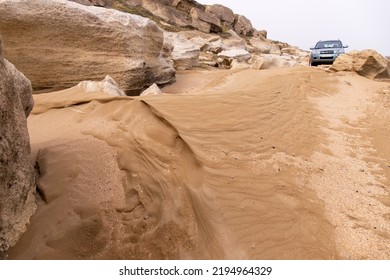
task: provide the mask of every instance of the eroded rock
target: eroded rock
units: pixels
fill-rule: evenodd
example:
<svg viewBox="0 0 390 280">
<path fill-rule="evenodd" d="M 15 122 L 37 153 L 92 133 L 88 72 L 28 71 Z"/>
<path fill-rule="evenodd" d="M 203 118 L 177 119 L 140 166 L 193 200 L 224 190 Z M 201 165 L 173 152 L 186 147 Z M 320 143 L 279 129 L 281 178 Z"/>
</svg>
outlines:
<svg viewBox="0 0 390 280">
<path fill-rule="evenodd" d="M 197 45 L 187 37 L 188 34 L 183 32 L 175 33 L 165 32 L 165 38 L 166 42 L 167 42 L 173 46 L 171 57 L 174 62 L 175 69 L 183 70 L 190 69 L 199 65 L 200 46 Z"/>
<path fill-rule="evenodd" d="M 233 24 L 235 20 L 235 15 L 233 11 L 229 8 L 219 4 L 216 4 L 212 5 L 206 6 L 206 11 L 207 11 L 212 14 L 213 14 L 219 19 L 221 24 L 224 26 L 231 28 L 233 27 Z"/>
<path fill-rule="evenodd" d="M 73 2 L 62 0 L 55 1 L 37 0 L 0 0 L 0 31 L 6 44 L 5 53 L 8 59 L 30 79 L 34 89 L 58 87 L 71 87 L 84 80 L 101 80 L 108 74 L 119 84 L 120 88 L 128 93 L 137 93 L 142 89 L 154 83 L 161 84 L 169 83 L 174 80 L 175 72 L 172 66 L 167 63 L 162 54 L 164 41 L 163 32 L 156 23 L 146 18 L 110 9 L 91 6 L 84 6 Z"/>
<path fill-rule="evenodd" d="M 141 96 L 154 95 L 162 95 L 162 92 L 159 87 L 155 84 L 154 84 L 148 88 L 141 93 Z"/>
<path fill-rule="evenodd" d="M 77 87 L 81 88 L 86 92 L 101 92 L 108 95 L 115 96 L 125 96 L 126 94 L 120 89 L 119 89 L 118 85 L 111 77 L 107 75 L 102 81 L 83 81 L 78 84 Z"/>
<path fill-rule="evenodd" d="M 236 21 L 234 27 L 235 32 L 240 35 L 247 36 L 251 36 L 253 32 L 253 27 L 249 19 L 242 15 L 237 15 L 236 17 Z"/>
<path fill-rule="evenodd" d="M 28 224 L 30 216 L 34 213 L 36 207 L 34 195 L 35 187 L 35 175 L 30 160 L 30 145 L 26 119 L 33 107 L 32 91 L 30 81 L 9 62 L 3 56 L 2 40 L 0 36 L 0 259 L 5 258 L 8 248 L 16 243 L 22 233 L 26 231 L 26 225 Z"/>
<path fill-rule="evenodd" d="M 366 77 L 370 79 L 390 79 L 390 64 L 389 60 L 374 50 L 369 50 L 358 51 L 354 51 L 344 54 L 340 55 L 332 65 L 331 69 L 335 71 L 351 71 L 356 72 L 360 75 Z"/>
</svg>

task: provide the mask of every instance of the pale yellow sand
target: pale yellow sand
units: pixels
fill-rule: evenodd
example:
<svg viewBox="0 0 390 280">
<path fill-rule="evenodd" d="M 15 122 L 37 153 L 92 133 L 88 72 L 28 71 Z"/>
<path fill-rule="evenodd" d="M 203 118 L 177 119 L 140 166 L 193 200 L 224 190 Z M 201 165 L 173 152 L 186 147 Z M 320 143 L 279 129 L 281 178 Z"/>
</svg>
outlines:
<svg viewBox="0 0 390 280">
<path fill-rule="evenodd" d="M 34 160 L 38 161 L 40 170 L 39 189 L 43 198 L 27 232 L 10 252 L 10 257 L 16 259 L 350 259 L 390 259 L 390 208 L 389 189 L 390 171 L 389 124 L 390 84 L 371 81 L 353 74 L 333 74 L 320 69 L 302 66 L 280 70 L 261 70 L 191 71 L 177 74 L 177 83 L 163 89 L 164 95 L 158 96 L 113 98 L 96 93 L 86 93 L 77 88 L 35 96 L 36 107 L 28 120 Z"/>
</svg>

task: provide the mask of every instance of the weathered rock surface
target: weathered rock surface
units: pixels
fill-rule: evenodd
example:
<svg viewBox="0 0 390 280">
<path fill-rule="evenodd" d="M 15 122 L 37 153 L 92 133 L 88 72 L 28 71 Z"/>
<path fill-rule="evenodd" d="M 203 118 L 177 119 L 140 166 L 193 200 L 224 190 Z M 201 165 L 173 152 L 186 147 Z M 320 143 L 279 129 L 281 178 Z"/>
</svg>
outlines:
<svg viewBox="0 0 390 280">
<path fill-rule="evenodd" d="M 253 33 L 253 37 L 259 38 L 265 40 L 263 39 L 267 39 L 267 31 L 265 30 L 254 30 Z"/>
<path fill-rule="evenodd" d="M 155 84 L 154 84 L 147 89 L 142 92 L 140 96 L 155 95 L 162 95 L 162 92 L 159 87 Z"/>
<path fill-rule="evenodd" d="M 260 55 L 253 55 L 249 62 L 248 63 L 252 69 L 271 69 L 284 68 L 291 67 L 295 65 L 300 64 L 299 61 L 289 56 L 284 56 L 272 54 L 264 54 Z"/>
<path fill-rule="evenodd" d="M 0 0 L 0 31 L 6 44 L 5 53 L 8 59 L 30 79 L 34 88 L 68 87 L 73 86 L 84 80 L 101 80 L 108 74 L 119 84 L 120 88 L 128 93 L 138 92 L 142 89 L 154 83 L 161 84 L 169 83 L 174 80 L 175 72 L 172 66 L 168 64 L 163 55 L 163 31 L 152 21 L 146 18 L 110 9 L 81 5 L 73 2 L 62 0 L 53 1 L 39 0 Z"/>
<path fill-rule="evenodd" d="M 116 1 L 114 0 L 67 0 L 69 1 L 78 3 L 84 5 L 89 6 L 93 5 L 95 6 L 104 7 L 112 5 L 113 1 Z"/>
<path fill-rule="evenodd" d="M 36 208 L 35 199 L 33 193 L 35 189 L 35 175 L 30 160 L 30 145 L 26 119 L 33 107 L 32 91 L 30 81 L 3 57 L 3 50 L 0 36 L 0 259 L 5 258 L 8 247 L 14 245 L 20 236 L 26 229 L 30 217 L 34 212 Z"/>
<path fill-rule="evenodd" d="M 117 83 L 109 76 L 108 75 L 101 81 L 83 81 L 78 84 L 77 87 L 81 88 L 86 92 L 101 92 L 108 95 L 113 96 L 125 96 L 126 94 L 119 88 Z"/>
<path fill-rule="evenodd" d="M 289 60 L 293 58 L 301 60 L 300 50 L 286 44 L 266 39 L 266 31 L 257 31 L 246 17 L 235 14 L 230 9 L 221 5 L 204 6 L 195 1 L 167 0 L 162 1 L 150 0 L 127 0 L 123 1 L 107 0 L 92 1 L 72 0 L 82 3 L 115 8 L 128 12 L 141 14 L 154 20 L 164 28 L 175 32 L 165 31 L 162 37 L 161 30 L 147 19 L 106 9 L 78 5 L 72 2 L 67 6 L 60 0 L 55 5 L 41 4 L 46 14 L 60 13 L 60 7 L 64 8 L 72 16 L 80 18 L 59 26 L 61 22 L 67 21 L 61 16 L 55 17 L 55 22 L 51 23 L 40 13 L 34 21 L 41 20 L 41 24 L 30 25 L 31 20 L 24 19 L 24 25 L 17 23 L 12 25 L 8 15 L 8 25 L 19 32 L 6 34 L 18 49 L 8 49 L 9 56 L 32 81 L 35 88 L 72 86 L 83 80 L 101 80 L 108 73 L 128 94 L 137 93 L 154 83 L 161 85 L 173 80 L 173 68 L 183 70 L 201 66 L 227 68 L 244 62 L 250 64 L 257 59 L 250 60 L 252 55 L 271 55 L 271 57 L 257 60 L 256 65 L 268 65 L 284 67 L 291 64 Z M 37 55 L 41 59 L 38 67 L 34 67 Z M 46 25 L 56 26 L 57 34 Z M 58 31 L 67 33 L 67 37 L 58 35 Z M 289 56 L 280 59 L 272 55 Z M 194 28 L 199 30 L 176 29 L 179 28 Z M 47 2 L 43 0 L 32 0 L 38 3 Z M 54 67 L 55 71 L 44 71 Z M 33 37 L 27 43 L 27 36 Z M 10 0 L 0 0 L 4 2 L 14 2 Z M 25 59 L 21 59 L 20 49 Z M 15 0 L 19 3 L 28 0 Z M 23 41 L 18 45 L 14 42 Z M 33 53 L 27 53 L 32 48 Z M 27 7 L 25 10 L 35 9 Z M 35 5 L 41 10 L 40 5 Z M 66 42 L 61 41 L 66 37 Z M 73 28 L 76 24 L 79 28 Z M 78 62 L 75 67 L 74 61 Z"/>
<path fill-rule="evenodd" d="M 356 72 L 360 75 L 366 77 L 370 79 L 390 79 L 390 64 L 389 60 L 374 50 L 364 50 L 362 51 L 354 51 L 344 54 L 340 55 L 332 65 L 331 69 L 335 71 L 351 71 Z"/>
<path fill-rule="evenodd" d="M 227 64 L 225 63 L 227 58 L 231 63 L 233 59 L 242 61 L 250 58 L 250 53 L 246 50 L 247 46 L 245 40 L 237 35 L 232 29 L 223 36 L 220 36 L 211 34 L 207 34 L 197 31 L 165 32 L 165 39 L 169 44 L 173 45 L 172 57 L 176 69 L 189 69 L 203 65 L 226 68 Z"/>
<path fill-rule="evenodd" d="M 207 33 L 220 33 L 230 29 L 234 30 L 239 34 L 245 36 L 254 36 L 262 38 L 266 38 L 266 31 L 257 31 L 252 25 L 249 19 L 241 15 L 236 14 L 229 8 L 219 4 L 211 5 L 204 5 L 192 0 L 68 0 L 87 5 L 110 7 L 132 13 L 139 14 L 151 17 L 169 31 L 170 28 L 178 28 L 176 27 L 195 29 Z"/>
<path fill-rule="evenodd" d="M 204 22 L 210 25 L 210 27 L 208 31 L 209 32 L 211 31 L 215 33 L 218 33 L 222 31 L 221 25 L 221 21 L 212 14 L 206 11 L 200 10 L 201 9 L 192 8 L 190 13 L 192 18 L 193 22 L 196 20 Z"/>
<path fill-rule="evenodd" d="M 235 22 L 235 15 L 233 11 L 229 8 L 219 4 L 213 4 L 215 5 L 210 5 L 206 6 L 206 10 L 210 13 L 215 15 L 220 21 L 221 25 L 229 28 L 233 28 L 234 20 Z"/>
<path fill-rule="evenodd" d="M 231 49 L 220 52 L 218 56 L 224 58 L 224 57 L 229 58 L 236 59 L 238 63 L 239 62 L 244 62 L 248 61 L 251 57 L 251 54 L 247 51 L 244 49 L 240 49 L 236 48 L 238 49 Z"/>
<path fill-rule="evenodd" d="M 253 49 L 252 48 L 252 52 L 257 52 L 263 54 L 275 54 L 280 55 L 281 53 L 280 47 L 276 44 L 275 44 L 268 40 L 265 40 L 257 38 L 251 38 L 249 41 Z"/>
<path fill-rule="evenodd" d="M 77 3 L 88 6 L 90 6 L 93 4 L 88 0 L 67 0 L 69 1 Z"/>
<path fill-rule="evenodd" d="M 236 22 L 234 26 L 234 30 L 235 30 L 237 34 L 245 36 L 249 36 L 253 35 L 253 27 L 249 19 L 242 15 L 237 15 L 236 20 Z"/>
<path fill-rule="evenodd" d="M 138 10 L 137 9 L 143 8 L 146 12 L 151 14 L 155 17 L 159 18 L 167 23 L 174 25 L 172 26 L 186 27 L 192 25 L 190 18 L 188 15 L 189 12 L 178 9 L 174 6 L 174 1 L 172 0 L 159 1 L 153 0 L 148 0 L 130 1 L 128 0 L 121 4 L 126 8 Z"/>
<path fill-rule="evenodd" d="M 256 68 L 266 68 L 285 67 L 299 63 L 306 64 L 308 53 L 300 50 L 285 43 L 274 41 L 267 39 L 267 31 L 263 30 L 257 31 L 252 25 L 249 19 L 244 16 L 236 14 L 230 9 L 219 4 L 211 5 L 201 5 L 195 1 L 185 0 L 165 0 L 161 1 L 151 0 L 128 0 L 122 1 L 106 0 L 106 6 L 134 13 L 143 14 L 150 17 L 161 25 L 165 30 L 165 44 L 172 46 L 172 56 L 165 55 L 166 60 L 172 60 L 175 68 L 181 70 L 202 66 L 224 68 L 228 68 L 236 66 L 243 67 L 248 66 Z M 197 30 L 186 30 L 188 28 Z"/>
<path fill-rule="evenodd" d="M 208 34 L 197 31 L 165 32 L 165 39 L 167 43 L 173 46 L 172 57 L 176 69 L 183 70 L 201 66 L 222 68 L 224 69 L 234 67 L 249 67 L 257 69 L 279 68 L 283 68 L 299 64 L 308 65 L 308 52 L 303 51 L 296 47 L 290 46 L 284 43 L 276 42 L 267 39 L 251 38 L 248 44 L 245 38 L 238 36 L 233 30 L 229 30 L 223 37 L 215 34 Z"/>
<path fill-rule="evenodd" d="M 190 69 L 194 67 L 199 66 L 199 62 L 200 48 L 194 41 L 187 37 L 188 34 L 184 32 L 177 32 L 179 33 L 171 32 L 165 32 L 165 41 L 174 46 L 171 55 L 172 61 L 173 59 L 175 69 L 183 70 Z"/>
</svg>

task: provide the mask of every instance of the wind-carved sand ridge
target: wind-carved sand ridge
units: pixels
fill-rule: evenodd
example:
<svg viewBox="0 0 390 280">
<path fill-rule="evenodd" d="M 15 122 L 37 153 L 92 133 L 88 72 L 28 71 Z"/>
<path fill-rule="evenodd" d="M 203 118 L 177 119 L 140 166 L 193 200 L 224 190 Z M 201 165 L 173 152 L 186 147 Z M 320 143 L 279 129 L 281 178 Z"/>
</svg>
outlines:
<svg viewBox="0 0 390 280">
<path fill-rule="evenodd" d="M 387 155 L 385 149 L 373 150 L 373 141 L 367 139 L 369 123 L 362 125 L 361 121 L 369 108 L 361 108 L 368 101 L 385 102 L 374 98 L 388 84 L 370 81 L 355 75 L 332 74 L 320 69 L 299 66 L 286 69 L 269 70 L 189 71 L 177 74 L 177 83 L 163 89 L 165 95 L 138 97 L 107 97 L 98 92 L 87 93 L 78 88 L 34 96 L 36 105 L 28 121 L 34 159 L 38 161 L 40 173 L 38 184 L 42 200 L 28 230 L 9 253 L 11 259 L 292 259 L 389 258 L 389 229 L 388 178 L 383 165 Z M 384 142 L 373 134 L 378 143 Z"/>
</svg>

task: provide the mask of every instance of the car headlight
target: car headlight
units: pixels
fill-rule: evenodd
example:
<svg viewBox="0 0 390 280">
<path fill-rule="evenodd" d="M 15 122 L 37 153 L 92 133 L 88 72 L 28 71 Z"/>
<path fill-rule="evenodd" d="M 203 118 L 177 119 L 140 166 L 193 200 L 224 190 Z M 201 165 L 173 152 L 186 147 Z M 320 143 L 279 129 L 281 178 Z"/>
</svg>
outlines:
<svg viewBox="0 0 390 280">
<path fill-rule="evenodd" d="M 312 56 L 316 56 L 319 55 L 319 51 L 312 51 L 311 54 Z"/>
</svg>

